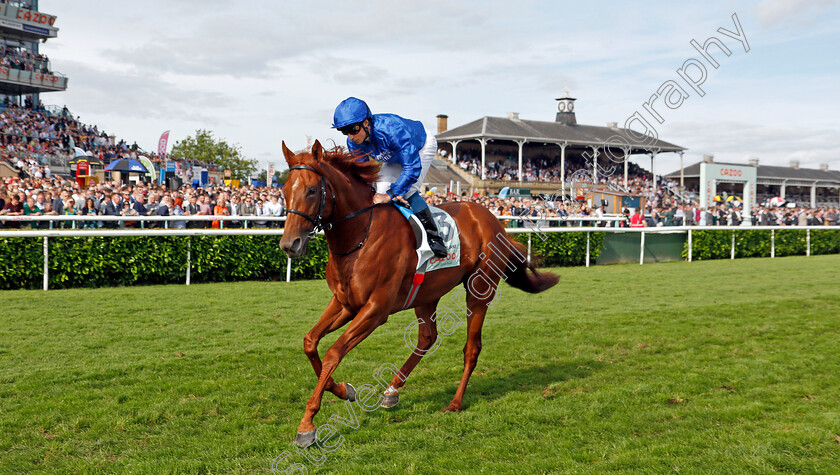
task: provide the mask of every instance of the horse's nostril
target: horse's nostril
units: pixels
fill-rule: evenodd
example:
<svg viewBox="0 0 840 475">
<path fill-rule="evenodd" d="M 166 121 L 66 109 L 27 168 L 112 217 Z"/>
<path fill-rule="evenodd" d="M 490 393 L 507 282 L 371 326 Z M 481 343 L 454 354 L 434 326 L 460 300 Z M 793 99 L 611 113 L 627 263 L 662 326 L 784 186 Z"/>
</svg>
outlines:
<svg viewBox="0 0 840 475">
<path fill-rule="evenodd" d="M 292 243 L 289 249 L 293 254 L 297 254 L 300 251 L 302 239 L 298 237 Z"/>
</svg>

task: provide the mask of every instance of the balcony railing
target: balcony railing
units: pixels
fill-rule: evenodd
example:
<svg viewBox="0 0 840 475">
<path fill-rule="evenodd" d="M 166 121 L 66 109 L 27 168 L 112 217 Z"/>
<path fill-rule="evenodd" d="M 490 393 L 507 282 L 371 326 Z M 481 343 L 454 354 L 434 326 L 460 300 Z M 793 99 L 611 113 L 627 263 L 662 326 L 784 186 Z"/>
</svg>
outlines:
<svg viewBox="0 0 840 475">
<path fill-rule="evenodd" d="M 68 79 L 59 73 L 45 73 L 15 69 L 7 66 L 2 66 L 0 69 L 0 81 L 6 81 L 18 84 L 49 89 L 55 91 L 61 91 L 66 90 Z"/>
</svg>

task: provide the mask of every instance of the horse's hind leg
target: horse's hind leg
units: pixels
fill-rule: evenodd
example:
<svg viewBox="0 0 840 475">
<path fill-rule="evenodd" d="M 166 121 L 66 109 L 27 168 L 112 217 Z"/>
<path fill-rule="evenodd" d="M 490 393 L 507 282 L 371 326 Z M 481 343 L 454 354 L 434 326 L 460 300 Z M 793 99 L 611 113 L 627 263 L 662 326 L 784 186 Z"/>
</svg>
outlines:
<svg viewBox="0 0 840 475">
<path fill-rule="evenodd" d="M 353 318 L 353 314 L 349 312 L 333 297 L 325 309 L 316 325 L 304 336 L 304 350 L 312 365 L 317 377 L 321 376 L 322 368 L 322 362 L 318 352 L 318 345 L 321 339 L 326 335 L 340 328 Z M 331 377 L 327 381 L 325 389 L 331 392 L 341 399 L 347 399 L 347 384 L 343 383 L 338 386 Z M 355 397 L 355 394 L 349 396 Z M 350 393 L 354 393 L 351 389 Z"/>
<path fill-rule="evenodd" d="M 394 406 L 398 403 L 399 397 L 398 391 L 404 384 L 409 375 L 423 357 L 430 353 L 430 349 L 437 340 L 438 336 L 437 333 L 436 322 L 432 320 L 439 301 L 436 301 L 425 305 L 414 308 L 418 322 L 418 343 L 405 363 L 401 368 L 399 373 L 395 374 L 391 384 L 385 392 L 381 405 L 382 407 L 389 408 Z M 405 339 L 407 343 L 411 334 L 406 334 Z"/>
<path fill-rule="evenodd" d="M 460 411 L 462 407 L 462 402 L 466 387 L 477 362 L 482 347 L 481 338 L 481 333 L 488 305 L 493 301 L 498 283 L 498 278 L 495 282 L 491 282 L 486 278 L 491 274 L 485 274 L 483 282 L 474 284 L 478 291 L 468 284 L 466 301 L 469 312 L 467 330 L 467 339 L 464 349 L 464 371 L 456 393 L 452 401 L 442 412 L 451 412 Z M 490 284 L 488 289 L 484 289 L 485 284 Z"/>
</svg>

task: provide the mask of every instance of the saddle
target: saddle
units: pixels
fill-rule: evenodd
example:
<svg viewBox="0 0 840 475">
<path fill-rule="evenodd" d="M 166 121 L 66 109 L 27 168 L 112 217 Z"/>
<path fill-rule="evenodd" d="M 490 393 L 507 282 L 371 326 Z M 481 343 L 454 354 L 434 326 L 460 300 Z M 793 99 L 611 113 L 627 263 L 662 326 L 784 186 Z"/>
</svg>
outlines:
<svg viewBox="0 0 840 475">
<path fill-rule="evenodd" d="M 436 207 L 428 206 L 438 227 L 442 239 L 447 249 L 447 258 L 436 258 L 428 245 L 427 235 L 424 227 L 416 216 L 408 207 L 394 203 L 397 208 L 407 220 L 411 227 L 415 237 L 415 248 L 418 258 L 414 276 L 412 280 L 412 287 L 402 308 L 404 309 L 410 307 L 424 278 L 426 272 L 460 266 L 460 238 L 458 229 L 454 219 L 446 212 Z"/>
</svg>

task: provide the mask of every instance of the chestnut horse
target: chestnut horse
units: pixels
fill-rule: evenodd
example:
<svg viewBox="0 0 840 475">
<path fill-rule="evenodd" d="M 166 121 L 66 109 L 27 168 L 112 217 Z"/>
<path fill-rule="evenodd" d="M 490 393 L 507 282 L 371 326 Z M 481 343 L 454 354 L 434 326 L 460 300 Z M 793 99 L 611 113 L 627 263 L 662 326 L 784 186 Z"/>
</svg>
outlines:
<svg viewBox="0 0 840 475">
<path fill-rule="evenodd" d="M 344 356 L 403 306 L 411 289 L 417 262 L 414 233 L 401 213 L 392 204 L 372 205 L 373 183 L 381 165 L 376 161 L 364 160 L 341 149 L 325 150 L 317 140 L 308 152 L 293 154 L 283 142 L 282 148 L 290 170 L 284 189 L 288 214 L 280 246 L 291 258 L 304 255 L 312 232 L 323 228 L 330 252 L 326 270 L 326 279 L 333 296 L 317 323 L 304 337 L 304 349 L 319 380 L 308 402 L 294 442 L 306 447 L 315 440 L 314 416 L 319 412 L 324 391 L 329 391 L 341 399 L 355 400 L 355 389 L 349 383 L 336 383 L 331 376 Z M 443 412 L 461 410 L 464 392 L 481 350 L 481 331 L 488 305 L 492 303 L 500 279 L 521 290 L 536 294 L 555 285 L 560 277 L 539 272 L 523 257 L 521 245 L 508 239 L 500 222 L 487 208 L 475 203 L 461 202 L 445 204 L 440 207 L 453 217 L 460 232 L 461 252 L 459 266 L 436 270 L 427 274 L 412 304 L 419 324 L 418 344 L 385 392 L 382 405 L 387 408 L 397 403 L 399 389 L 423 355 L 437 339 L 436 310 L 440 298 L 460 283 L 466 287 L 467 339 L 464 349 L 464 370 L 454 398 Z M 349 323 L 348 327 L 326 353 L 322 363 L 317 348 L 321 338 Z"/>
</svg>

